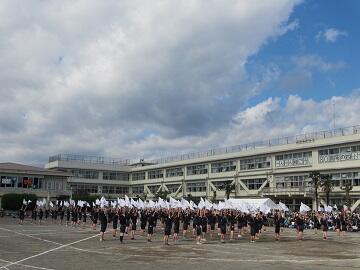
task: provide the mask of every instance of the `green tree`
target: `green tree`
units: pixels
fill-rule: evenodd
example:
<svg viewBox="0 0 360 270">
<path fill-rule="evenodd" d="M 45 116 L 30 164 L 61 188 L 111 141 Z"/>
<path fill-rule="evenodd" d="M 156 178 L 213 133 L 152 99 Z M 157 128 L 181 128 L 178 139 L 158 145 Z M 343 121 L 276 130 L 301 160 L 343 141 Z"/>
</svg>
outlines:
<svg viewBox="0 0 360 270">
<path fill-rule="evenodd" d="M 350 192 L 353 188 L 352 182 L 351 180 L 347 180 L 340 188 L 345 191 L 345 198 L 346 204 L 350 209 L 351 205 L 351 201 Z"/>
<path fill-rule="evenodd" d="M 19 210 L 22 206 L 24 198 L 26 202 L 30 200 L 32 202 L 28 204 L 27 209 L 27 210 L 31 210 L 35 208 L 36 202 L 38 198 L 36 194 L 31 194 L 11 193 L 7 193 L 9 194 L 4 194 L 1 199 L 2 204 L 2 208 L 6 210 L 15 210 L 13 211 Z"/>
<path fill-rule="evenodd" d="M 309 174 L 309 178 L 311 178 L 310 184 L 313 186 L 314 190 L 315 200 L 316 210 L 318 210 L 319 204 L 319 200 L 318 191 L 321 184 L 321 176 L 319 172 L 318 171 L 314 171 Z"/>
<path fill-rule="evenodd" d="M 160 198 L 164 200 L 166 200 L 168 195 L 170 194 L 170 192 L 161 188 L 162 189 L 158 191 L 155 195 L 156 198 Z"/>
<path fill-rule="evenodd" d="M 216 201 L 217 191 L 215 190 L 213 190 L 213 194 L 212 201 L 214 203 Z"/>
<path fill-rule="evenodd" d="M 330 199 L 330 194 L 334 187 L 332 179 L 332 175 L 330 174 L 324 174 L 326 175 L 321 175 L 321 183 L 322 191 L 325 192 L 326 196 L 326 201 L 327 205 L 329 205 Z"/>
<path fill-rule="evenodd" d="M 232 184 L 228 182 L 226 183 L 221 187 L 223 191 L 224 190 L 225 190 L 225 194 L 227 199 L 229 199 L 231 192 L 235 190 L 235 184 Z"/>
</svg>

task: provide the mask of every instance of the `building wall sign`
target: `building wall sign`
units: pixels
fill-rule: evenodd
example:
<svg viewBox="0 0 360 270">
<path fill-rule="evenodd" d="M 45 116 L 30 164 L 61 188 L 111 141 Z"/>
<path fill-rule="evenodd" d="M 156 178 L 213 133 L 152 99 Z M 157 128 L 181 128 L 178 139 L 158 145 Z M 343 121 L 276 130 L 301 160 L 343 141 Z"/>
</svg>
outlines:
<svg viewBox="0 0 360 270">
<path fill-rule="evenodd" d="M 322 163 L 335 162 L 353 160 L 360 160 L 360 153 L 356 152 L 352 153 L 343 153 L 328 155 L 320 155 L 319 158 L 319 162 Z"/>
</svg>

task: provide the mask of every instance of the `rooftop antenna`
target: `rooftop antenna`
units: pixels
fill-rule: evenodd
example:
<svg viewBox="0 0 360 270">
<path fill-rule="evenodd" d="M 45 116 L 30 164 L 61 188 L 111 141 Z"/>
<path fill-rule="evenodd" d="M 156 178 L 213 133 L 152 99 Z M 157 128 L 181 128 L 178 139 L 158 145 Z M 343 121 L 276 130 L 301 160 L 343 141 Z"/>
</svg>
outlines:
<svg viewBox="0 0 360 270">
<path fill-rule="evenodd" d="M 336 127 L 336 104 L 334 99 L 332 104 L 333 106 L 333 129 L 337 128 Z"/>
</svg>

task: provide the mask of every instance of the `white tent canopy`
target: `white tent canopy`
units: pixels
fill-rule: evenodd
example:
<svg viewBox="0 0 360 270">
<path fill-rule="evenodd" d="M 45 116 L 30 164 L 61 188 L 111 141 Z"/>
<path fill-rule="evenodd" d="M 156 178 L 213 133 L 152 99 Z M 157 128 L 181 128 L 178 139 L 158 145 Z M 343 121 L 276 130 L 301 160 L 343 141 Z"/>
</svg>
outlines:
<svg viewBox="0 0 360 270">
<path fill-rule="evenodd" d="M 277 209 L 279 208 L 277 204 L 274 203 L 271 199 L 267 198 L 259 198 L 250 199 L 252 198 L 249 198 L 245 199 L 229 199 L 228 201 L 234 206 L 239 209 L 246 209 L 250 211 L 261 211 L 267 213 L 271 211 L 269 210 Z"/>
</svg>

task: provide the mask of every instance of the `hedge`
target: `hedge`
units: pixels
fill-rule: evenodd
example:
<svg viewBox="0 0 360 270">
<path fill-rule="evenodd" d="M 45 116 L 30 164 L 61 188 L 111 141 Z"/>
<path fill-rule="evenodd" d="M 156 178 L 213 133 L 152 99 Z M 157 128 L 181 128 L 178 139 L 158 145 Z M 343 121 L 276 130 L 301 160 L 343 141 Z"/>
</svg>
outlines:
<svg viewBox="0 0 360 270">
<path fill-rule="evenodd" d="M 7 193 L 9 194 L 4 194 L 1 199 L 1 204 L 3 209 L 8 210 L 19 210 L 22 206 L 24 198 L 27 201 L 31 200 L 31 203 L 28 205 L 27 210 L 32 210 L 35 206 L 38 198 L 36 194 L 27 194 L 11 193 Z"/>
</svg>

